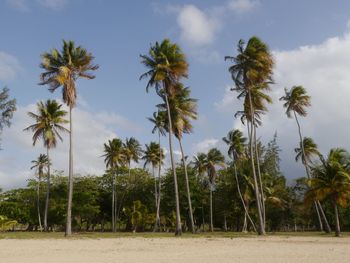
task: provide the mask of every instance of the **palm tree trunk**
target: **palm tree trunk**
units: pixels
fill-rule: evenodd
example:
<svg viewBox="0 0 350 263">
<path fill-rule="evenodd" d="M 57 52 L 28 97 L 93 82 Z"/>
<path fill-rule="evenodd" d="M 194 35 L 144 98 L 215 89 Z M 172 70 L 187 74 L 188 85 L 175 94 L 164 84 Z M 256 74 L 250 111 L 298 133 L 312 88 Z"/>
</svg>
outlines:
<svg viewBox="0 0 350 263">
<path fill-rule="evenodd" d="M 176 224 L 175 235 L 179 237 L 182 233 L 181 221 L 180 210 L 179 197 L 177 179 L 175 162 L 174 161 L 173 151 L 172 142 L 172 123 L 170 109 L 168 98 L 168 96 L 165 92 L 164 98 L 165 97 L 167 109 L 169 126 L 168 132 L 169 134 L 169 143 L 171 162 L 172 169 L 174 184 L 175 197 L 176 207 Z"/>
<path fill-rule="evenodd" d="M 48 160 L 47 171 L 47 185 L 46 200 L 45 204 L 44 221 L 44 231 L 48 231 L 48 223 L 47 225 L 48 213 L 49 202 L 50 192 L 50 162 L 49 151 L 49 147 L 47 147 L 47 156 Z"/>
<path fill-rule="evenodd" d="M 266 224 L 266 219 L 265 200 L 263 187 L 261 174 L 260 167 L 260 158 L 257 145 L 256 133 L 256 129 L 255 124 L 253 128 L 254 134 L 254 143 L 256 158 L 257 167 L 259 186 L 260 189 L 261 203 L 262 212 L 263 216 L 264 228 L 265 230 Z"/>
<path fill-rule="evenodd" d="M 113 168 L 112 175 L 112 231 L 115 232 L 116 232 L 115 219 L 115 208 L 116 210 L 115 201 L 115 172 Z"/>
<path fill-rule="evenodd" d="M 250 151 L 250 155 L 251 165 L 253 173 L 254 185 L 255 195 L 256 199 L 258 216 L 259 222 L 258 234 L 260 235 L 264 235 L 265 233 L 264 222 L 262 213 L 260 193 L 258 185 L 258 182 L 255 169 L 254 154 L 254 150 L 253 131 L 255 124 L 255 119 L 252 101 L 250 91 L 248 91 L 249 101 L 250 107 L 250 111 L 252 119 L 250 123 L 251 127 L 249 137 Z"/>
<path fill-rule="evenodd" d="M 210 231 L 213 232 L 213 204 L 212 191 L 210 188 Z"/>
<path fill-rule="evenodd" d="M 238 178 L 236 165 L 235 163 L 234 156 L 232 156 L 233 160 L 233 164 L 234 168 L 236 182 L 237 184 L 237 188 L 242 204 L 244 208 L 245 214 L 245 225 L 247 216 L 249 220 L 252 225 L 253 228 L 255 232 L 257 232 L 256 229 L 255 225 L 250 216 L 248 212 L 248 210 L 245 204 L 244 199 L 241 192 Z"/>
<path fill-rule="evenodd" d="M 318 206 L 319 210 L 320 213 L 322 218 L 323 218 L 325 225 L 325 232 L 327 233 L 331 233 L 331 229 L 326 216 L 325 215 L 324 211 L 320 202 L 320 201 L 317 200 L 316 202 Z"/>
<path fill-rule="evenodd" d="M 160 132 L 158 128 L 158 136 L 159 152 L 159 156 L 158 173 L 158 193 L 157 204 L 156 215 L 156 219 L 154 231 L 157 231 L 157 229 L 161 230 L 160 223 L 160 208 L 161 190 L 161 170 L 162 156 L 160 140 Z"/>
<path fill-rule="evenodd" d="M 340 236 L 340 229 L 339 214 L 337 204 L 335 198 L 333 201 L 334 210 L 335 218 L 335 236 L 338 237 Z"/>
<path fill-rule="evenodd" d="M 39 228 L 42 233 L 41 215 L 40 214 L 40 187 L 41 179 L 41 175 L 39 172 L 38 176 L 37 191 L 37 208 L 38 218 Z"/>
<path fill-rule="evenodd" d="M 305 167 L 305 169 L 307 176 L 308 179 L 311 179 L 311 177 L 307 160 L 304 147 L 302 134 L 301 131 L 301 127 L 299 122 L 295 111 L 293 111 L 294 115 L 298 128 L 299 137 L 300 141 L 300 144 L 302 151 L 303 160 L 302 161 Z M 314 203 L 315 210 L 316 210 L 320 228 L 320 231 L 324 231 L 321 216 L 326 224 L 326 232 L 328 233 L 331 231 L 329 226 L 328 221 L 325 215 L 322 207 L 321 204 L 318 204 L 318 200 L 315 200 Z M 320 213 L 319 209 L 323 211 Z"/>
<path fill-rule="evenodd" d="M 155 167 L 153 163 L 152 166 L 152 174 L 154 181 L 154 187 L 155 203 L 156 217 L 155 224 L 153 232 L 156 232 L 157 228 L 158 219 L 157 216 L 158 197 L 157 182 L 155 175 Z"/>
<path fill-rule="evenodd" d="M 187 195 L 188 199 L 189 213 L 191 225 L 191 229 L 192 233 L 194 233 L 196 232 L 194 223 L 193 214 L 191 197 L 190 190 L 189 181 L 188 177 L 187 166 L 183 149 L 182 144 L 182 142 L 180 138 L 178 138 L 179 143 L 181 152 L 183 166 L 184 166 L 185 175 L 186 187 Z"/>
<path fill-rule="evenodd" d="M 68 195 L 67 206 L 66 227 L 65 236 L 70 236 L 72 233 L 72 209 L 73 189 L 73 134 L 72 115 L 72 111 L 73 107 L 71 104 L 69 107 L 69 120 L 70 124 L 69 143 L 69 167 L 68 188 Z"/>
</svg>

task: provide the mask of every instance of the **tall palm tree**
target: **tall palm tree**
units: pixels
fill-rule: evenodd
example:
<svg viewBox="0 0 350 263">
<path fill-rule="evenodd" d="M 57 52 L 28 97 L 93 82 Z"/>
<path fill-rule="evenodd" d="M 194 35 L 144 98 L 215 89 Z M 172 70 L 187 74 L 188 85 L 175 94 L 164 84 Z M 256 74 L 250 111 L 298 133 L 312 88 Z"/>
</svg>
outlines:
<svg viewBox="0 0 350 263">
<path fill-rule="evenodd" d="M 154 229 L 155 232 L 159 226 L 160 228 L 159 204 L 160 192 L 160 188 L 159 186 L 157 190 L 157 182 L 155 174 L 155 168 L 161 166 L 163 162 L 164 158 L 164 154 L 163 149 L 159 147 L 159 144 L 155 142 L 151 142 L 149 145 L 145 144 L 146 148 L 142 157 L 142 161 L 143 159 L 145 161 L 144 166 L 145 167 L 150 164 L 152 167 L 152 174 L 154 178 L 155 196 L 156 218 L 155 227 L 155 231 Z"/>
<path fill-rule="evenodd" d="M 240 183 L 238 179 L 238 176 L 236 163 L 245 158 L 246 151 L 245 146 L 245 144 L 247 140 L 243 135 L 243 134 L 240 130 L 236 129 L 237 130 L 231 130 L 227 135 L 227 136 L 222 138 L 225 143 L 229 146 L 228 153 L 233 162 L 234 172 L 237 185 L 237 190 L 241 200 L 245 213 L 245 218 L 247 217 L 252 225 L 255 230 L 255 224 L 254 224 L 250 216 L 243 197 L 240 187 Z"/>
<path fill-rule="evenodd" d="M 285 95 L 279 99 L 285 103 L 283 105 L 286 110 L 286 114 L 288 118 L 294 117 L 297 124 L 300 142 L 299 140 L 300 149 L 297 155 L 298 159 L 301 151 L 302 160 L 308 179 L 310 179 L 309 160 L 306 155 L 304 143 L 313 143 L 308 137 L 304 142 L 299 121 L 298 116 L 303 117 L 307 117 L 307 112 L 306 108 L 311 106 L 311 97 L 307 93 L 304 87 L 300 86 L 294 86 L 289 90 L 285 89 Z M 321 231 L 323 231 L 323 227 L 321 215 L 326 225 L 326 231 L 327 233 L 331 232 L 327 219 L 325 215 L 322 207 L 319 201 L 315 199 L 314 205 L 316 210 Z M 316 148 L 311 146 L 313 145 L 308 145 L 310 150 Z M 318 154 L 316 151 L 316 155 Z"/>
<path fill-rule="evenodd" d="M 128 167 L 129 179 L 131 176 L 131 161 L 133 161 L 137 163 L 142 153 L 142 149 L 140 144 L 138 140 L 133 137 L 130 138 L 126 138 L 126 140 L 124 144 L 124 148 L 125 154 L 124 152 L 125 157 Z"/>
<path fill-rule="evenodd" d="M 338 205 L 346 207 L 350 198 L 350 173 L 349 168 L 350 162 L 349 153 L 343 149 L 338 148 L 334 149 L 331 149 L 326 160 L 321 156 L 321 165 L 315 166 L 312 169 L 313 176 L 309 179 L 311 186 L 306 194 L 306 199 L 312 200 L 316 199 L 320 200 L 329 199 L 332 203 L 334 208 L 335 224 L 335 235 L 340 237 L 340 227 Z"/>
<path fill-rule="evenodd" d="M 61 51 L 53 48 L 50 52 L 46 52 L 41 55 L 42 59 L 40 66 L 44 71 L 40 76 L 41 81 L 40 85 L 49 85 L 49 89 L 52 93 L 60 87 L 62 87 L 63 100 L 69 108 L 70 137 L 69 140 L 69 169 L 68 192 L 66 223 L 66 228 L 65 235 L 67 236 L 71 235 L 72 231 L 71 227 L 72 209 L 73 185 L 73 132 L 72 111 L 76 104 L 77 95 L 76 84 L 77 78 L 93 79 L 96 77 L 90 72 L 97 70 L 99 66 L 92 63 L 94 58 L 91 53 L 88 53 L 87 50 L 80 46 L 76 47 L 74 41 L 67 41 L 63 40 L 63 46 Z"/>
<path fill-rule="evenodd" d="M 169 102 L 171 113 L 171 117 L 173 124 L 173 132 L 179 143 L 181 154 L 181 158 L 184 169 L 185 175 L 185 182 L 188 201 L 190 222 L 191 222 L 191 229 L 192 233 L 195 233 L 195 228 L 193 214 L 191 196 L 188 176 L 186 159 L 185 156 L 182 143 L 182 138 L 184 133 L 188 134 L 192 133 L 193 127 L 190 121 L 197 119 L 197 108 L 196 99 L 190 98 L 190 89 L 183 86 L 182 83 L 176 83 L 179 87 L 177 91 L 173 96 L 169 98 Z M 157 105 L 161 110 L 166 111 L 166 105 L 164 104 Z M 168 121 L 166 118 L 166 128 L 168 128 Z"/>
<path fill-rule="evenodd" d="M 174 183 L 174 187 L 176 208 L 176 226 L 175 235 L 182 235 L 180 208 L 177 179 L 175 163 L 173 154 L 172 137 L 172 132 L 173 130 L 169 103 L 169 99 L 176 91 L 178 87 L 176 84 L 184 77 L 187 77 L 188 69 L 188 64 L 185 56 L 177 44 L 172 43 L 167 38 L 160 43 L 156 42 L 155 45 L 151 46 L 148 55 L 141 55 L 141 63 L 149 70 L 141 75 L 140 79 L 148 78 L 148 82 L 145 90 L 148 91 L 150 87 L 154 87 L 158 95 L 164 100 L 166 104 L 169 123 L 169 127 L 168 131 L 169 135 L 169 146 Z"/>
<path fill-rule="evenodd" d="M 214 188 L 215 190 L 215 183 L 217 176 L 217 168 L 218 166 L 223 167 L 224 165 L 224 157 L 221 152 L 217 149 L 213 148 L 208 151 L 208 152 L 206 156 L 205 167 L 207 171 L 208 180 L 209 184 L 210 200 L 210 231 L 213 231 L 213 197 L 212 199 Z"/>
<path fill-rule="evenodd" d="M 49 161 L 47 165 L 47 189 L 45 206 L 44 219 L 44 230 L 47 231 L 48 229 L 48 212 L 50 193 L 50 149 L 55 148 L 57 144 L 57 138 L 62 141 L 63 140 L 59 132 L 70 132 L 63 125 L 69 123 L 65 118 L 68 113 L 60 108 L 63 106 L 54 100 L 48 100 L 45 102 L 41 102 L 37 103 L 37 113 L 28 112 L 28 116 L 34 119 L 35 123 L 24 129 L 26 131 L 33 131 L 33 146 L 35 146 L 37 142 L 42 139 L 47 151 L 46 155 Z"/>
<path fill-rule="evenodd" d="M 272 74 L 274 63 L 272 56 L 267 45 L 255 36 L 250 38 L 246 46 L 243 40 L 239 41 L 237 50 L 238 54 L 234 57 L 226 56 L 224 60 L 231 60 L 234 64 L 228 69 L 236 86 L 232 90 L 239 92 L 238 99 L 244 98 L 244 103 L 243 110 L 248 121 L 249 149 L 250 160 L 253 173 L 255 193 L 258 213 L 259 225 L 258 233 L 261 235 L 265 234 L 264 205 L 264 200 L 262 183 L 261 179 L 259 163 L 257 163 L 258 171 L 258 178 L 256 174 L 255 161 L 254 159 L 258 156 L 256 137 L 256 130 L 257 124 L 255 121 L 256 112 L 264 113 L 267 110 L 265 104 L 266 102 L 270 103 L 271 99 L 265 92 L 269 90 L 272 82 Z"/>
<path fill-rule="evenodd" d="M 42 231 L 41 215 L 40 210 L 40 189 L 41 179 L 44 175 L 44 168 L 49 166 L 49 160 L 47 156 L 48 155 L 42 154 L 41 153 L 37 159 L 32 161 L 33 166 L 29 169 L 36 169 L 36 173 L 38 177 L 37 190 L 37 207 L 38 219 L 40 231 Z"/>
<path fill-rule="evenodd" d="M 104 161 L 107 169 L 109 168 L 112 175 L 112 231 L 116 233 L 117 213 L 117 204 L 116 181 L 116 177 L 118 174 L 118 169 L 126 163 L 125 151 L 123 147 L 123 142 L 119 139 L 115 138 L 111 140 L 104 144 L 104 153 L 103 157 L 105 157 Z"/>
</svg>

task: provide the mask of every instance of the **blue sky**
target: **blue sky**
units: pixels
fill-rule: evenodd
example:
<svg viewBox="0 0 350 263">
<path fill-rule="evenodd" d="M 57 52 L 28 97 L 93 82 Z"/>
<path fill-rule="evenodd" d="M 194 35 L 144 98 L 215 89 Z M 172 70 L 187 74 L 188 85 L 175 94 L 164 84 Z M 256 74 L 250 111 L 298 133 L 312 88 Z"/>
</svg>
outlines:
<svg viewBox="0 0 350 263">
<path fill-rule="evenodd" d="M 350 129 L 344 109 L 348 104 L 345 98 L 350 95 L 348 84 L 350 68 L 350 39 L 349 35 L 350 1 L 332 1 L 323 0 L 295 1 L 279 0 L 165 1 L 12 0 L 1 0 L 0 5 L 0 87 L 7 85 L 17 101 L 19 109 L 14 118 L 14 125 L 2 134 L 2 149 L 0 153 L 0 187 L 24 186 L 33 172 L 28 170 L 30 163 L 43 148 L 31 146 L 30 135 L 21 132 L 30 122 L 26 116 L 26 111 L 35 109 L 34 104 L 39 100 L 50 98 L 60 98 L 60 93 L 50 94 L 45 87 L 38 86 L 40 54 L 54 47 L 60 48 L 62 39 L 73 40 L 94 54 L 96 63 L 100 65 L 95 81 L 78 81 L 79 102 L 76 112 L 76 172 L 81 173 L 100 173 L 104 170 L 101 155 L 103 141 L 116 136 L 123 138 L 134 136 L 144 144 L 156 138 L 150 132 L 152 127 L 146 118 L 152 114 L 159 100 L 153 91 L 146 95 L 144 81 L 139 81 L 139 77 L 145 70 L 140 63 L 139 55 L 147 52 L 150 44 L 168 37 L 179 44 L 187 55 L 190 65 L 189 78 L 184 83 L 192 88 L 192 97 L 199 99 L 199 120 L 195 122 L 194 134 L 185 137 L 185 150 L 189 154 L 215 146 L 225 150 L 220 140 L 232 127 L 244 128 L 233 117 L 234 111 L 241 109 L 241 102 L 235 99 L 235 94 L 227 90 L 233 84 L 227 71 L 229 64 L 223 60 L 225 55 L 234 55 L 237 41 L 256 35 L 266 42 L 274 53 L 276 62 L 275 78 L 276 82 L 271 94 L 275 101 L 258 132 L 265 143 L 277 130 L 282 150 L 282 169 L 289 179 L 304 175 L 300 166 L 294 163 L 293 149 L 297 143 L 295 123 L 285 117 L 281 104 L 278 100 L 285 86 L 304 85 L 313 97 L 313 105 L 308 118 L 302 122 L 305 135 L 314 137 L 323 152 L 334 146 L 350 147 L 347 136 Z M 57 169 L 67 169 L 67 142 L 53 151 L 53 161 Z M 331 98 L 327 95 L 330 88 L 338 92 Z"/>
</svg>

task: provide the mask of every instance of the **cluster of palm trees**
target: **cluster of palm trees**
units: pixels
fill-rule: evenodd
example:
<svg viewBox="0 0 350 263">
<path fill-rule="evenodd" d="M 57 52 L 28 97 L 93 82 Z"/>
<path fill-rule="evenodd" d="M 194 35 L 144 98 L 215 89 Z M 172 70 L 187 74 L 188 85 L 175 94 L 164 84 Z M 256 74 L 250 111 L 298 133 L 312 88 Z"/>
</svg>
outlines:
<svg viewBox="0 0 350 263">
<path fill-rule="evenodd" d="M 184 170 L 188 209 L 191 231 L 196 232 L 192 209 L 191 192 L 187 170 L 188 164 L 182 141 L 184 134 L 191 134 L 193 129 L 192 121 L 197 119 L 197 100 L 191 97 L 191 90 L 183 84 L 183 80 L 188 77 L 188 63 L 185 55 L 177 44 L 167 39 L 152 45 L 147 54 L 139 56 L 147 71 L 139 77 L 147 80 L 146 91 L 153 87 L 160 100 L 153 115 L 149 119 L 154 125 L 152 132 L 158 134 L 158 142 L 152 142 L 143 149 L 138 141 L 132 137 L 123 141 L 117 137 L 105 143 L 103 155 L 107 170 L 112 176 L 112 230 L 116 232 L 119 209 L 117 205 L 116 178 L 121 167 L 128 167 L 130 180 L 132 162 L 137 163 L 142 159 L 145 167 L 150 165 L 154 179 L 156 217 L 154 230 L 160 227 L 161 174 L 165 156 L 161 143 L 161 136 L 168 135 L 171 170 L 173 177 L 176 220 L 175 235 L 181 235 L 182 231 L 178 185 L 174 155 L 173 134 L 177 140 L 181 153 L 181 164 Z M 267 105 L 273 102 L 268 93 L 272 88 L 274 60 L 268 46 L 254 35 L 246 44 L 242 39 L 238 43 L 236 55 L 224 57 L 233 64 L 228 68 L 235 86 L 231 90 L 238 92 L 237 98 L 243 101 L 242 109 L 235 114 L 247 128 L 247 139 L 240 130 L 231 130 L 223 140 L 228 145 L 228 155 L 232 160 L 237 188 L 245 215 L 245 227 L 248 223 L 261 235 L 265 234 L 266 224 L 266 203 L 268 199 L 263 181 L 260 160 L 261 154 L 257 137 L 257 128 L 263 124 L 262 116 L 268 112 Z M 47 176 L 47 191 L 44 218 L 44 229 L 47 230 L 50 182 L 50 162 L 49 151 L 55 147 L 58 140 L 62 140 L 61 132 L 69 132 L 69 170 L 67 208 L 66 235 L 71 235 L 71 218 L 73 187 L 73 135 L 72 116 L 77 97 L 76 80 L 79 78 L 94 79 L 92 72 L 98 69 L 98 65 L 93 64 L 94 57 L 83 48 L 75 45 L 73 41 L 63 41 L 62 51 L 55 49 L 42 55 L 42 64 L 41 85 L 48 85 L 51 93 L 62 87 L 63 101 L 69 108 L 69 120 L 64 119 L 68 113 L 61 109 L 62 105 L 55 101 L 50 100 L 37 103 L 37 113 L 28 113 L 35 123 L 25 129 L 33 132 L 33 146 L 41 138 L 47 150 L 46 155 L 41 155 L 34 163 L 40 181 L 46 168 Z M 334 204 L 334 212 L 336 216 L 336 232 L 339 236 L 340 230 L 337 206 L 347 204 L 350 192 L 350 158 L 343 149 L 332 149 L 327 158 L 322 157 L 312 139 L 308 137 L 303 138 L 298 117 L 305 117 L 307 113 L 306 108 L 311 105 L 310 98 L 302 86 L 294 86 L 289 90 L 285 89 L 285 95 L 281 97 L 288 117 L 294 117 L 298 127 L 299 137 L 299 146 L 296 150 L 296 161 L 301 160 L 306 172 L 308 183 L 307 200 L 311 200 L 317 213 L 320 229 L 329 232 L 330 228 L 321 203 L 325 198 L 330 198 Z M 213 232 L 213 216 L 212 197 L 219 168 L 225 166 L 225 158 L 218 149 L 214 148 L 205 153 L 198 153 L 191 162 L 198 176 L 206 176 L 210 194 L 210 228 Z M 251 185 L 255 196 L 257 227 L 250 215 L 245 196 L 240 187 L 240 182 L 246 175 L 237 166 L 241 167 L 242 162 L 252 177 Z M 41 225 L 40 209 L 38 204 L 38 217 Z M 314 162 L 315 157 L 319 157 L 320 162 Z M 69 123 L 69 130 L 63 126 Z M 156 169 L 158 169 L 158 175 L 156 180 Z M 38 186 L 38 199 L 40 191 Z"/>
</svg>

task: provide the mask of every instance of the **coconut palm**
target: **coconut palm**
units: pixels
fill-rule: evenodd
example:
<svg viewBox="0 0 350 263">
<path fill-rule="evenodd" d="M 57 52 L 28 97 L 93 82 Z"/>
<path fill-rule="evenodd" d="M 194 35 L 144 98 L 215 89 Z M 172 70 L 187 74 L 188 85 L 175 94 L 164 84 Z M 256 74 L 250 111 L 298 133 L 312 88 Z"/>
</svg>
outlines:
<svg viewBox="0 0 350 263">
<path fill-rule="evenodd" d="M 47 169 L 49 165 L 49 160 L 47 155 L 41 153 L 37 159 L 32 161 L 33 166 L 29 169 L 36 169 L 36 175 L 38 176 L 37 189 L 37 207 L 38 219 L 40 231 L 42 231 L 41 215 L 40 210 L 40 190 L 41 178 L 43 178 L 44 174 L 44 170 L 45 166 Z"/>
<path fill-rule="evenodd" d="M 240 187 L 240 183 L 238 179 L 237 167 L 236 163 L 245 158 L 246 151 L 245 146 L 245 144 L 247 140 L 243 135 L 243 134 L 240 130 L 236 129 L 237 130 L 231 130 L 227 135 L 227 136 L 222 138 L 225 143 L 229 146 L 228 153 L 233 162 L 234 172 L 237 185 L 237 190 L 241 200 L 243 207 L 245 211 L 245 218 L 247 217 L 252 225 L 254 229 L 256 229 L 254 224 L 250 216 L 243 197 Z"/>
<path fill-rule="evenodd" d="M 180 83 L 176 83 L 179 87 L 176 92 L 173 96 L 169 98 L 169 102 L 171 113 L 171 117 L 173 125 L 173 132 L 179 143 L 181 154 L 181 160 L 184 168 L 185 176 L 185 182 L 188 201 L 190 222 L 191 222 L 191 227 L 192 233 L 195 233 L 195 227 L 194 223 L 192 205 L 190 189 L 187 169 L 187 165 L 182 143 L 183 133 L 188 133 L 186 134 L 192 133 L 193 127 L 190 121 L 197 119 L 197 108 L 196 99 L 190 98 L 190 89 L 185 87 Z M 166 105 L 164 104 L 157 105 L 161 110 L 166 111 Z M 166 128 L 168 128 L 168 119 L 166 119 Z"/>
<path fill-rule="evenodd" d="M 155 133 L 157 130 L 158 136 L 159 154 L 159 158 L 161 161 L 158 166 L 158 188 L 157 201 L 156 216 L 156 220 L 155 224 L 154 231 L 157 231 L 158 227 L 160 227 L 160 211 L 161 189 L 161 169 L 163 162 L 163 160 L 165 157 L 163 149 L 161 147 L 161 136 L 165 136 L 166 135 L 165 122 L 166 116 L 166 112 L 162 112 L 158 111 L 153 113 L 153 117 L 147 119 L 150 121 L 154 124 L 154 126 L 151 133 Z"/>
<path fill-rule="evenodd" d="M 123 142 L 119 139 L 115 138 L 111 140 L 104 144 L 104 153 L 103 157 L 105 157 L 104 161 L 107 169 L 109 168 L 112 175 L 112 231 L 116 233 L 117 213 L 117 204 L 116 181 L 116 177 L 118 174 L 118 170 L 121 166 L 125 165 L 126 161 L 125 151 L 123 147 Z"/>
<path fill-rule="evenodd" d="M 299 141 L 300 146 L 299 150 L 296 149 L 298 160 L 301 152 L 301 157 L 308 179 L 310 179 L 309 160 L 312 154 L 307 157 L 305 150 L 306 143 L 309 143 L 309 150 L 314 152 L 318 156 L 317 150 L 313 150 L 318 147 L 314 147 L 312 140 L 309 138 L 303 140 L 303 138 L 301 130 L 301 126 L 299 122 L 298 116 L 305 117 L 307 116 L 307 112 L 306 108 L 311 106 L 311 97 L 307 93 L 304 87 L 300 86 L 294 86 L 289 90 L 285 89 L 285 95 L 280 98 L 281 101 L 285 101 L 283 105 L 286 110 L 286 114 L 288 118 L 294 117 L 298 127 Z M 321 231 L 323 231 L 323 225 L 321 215 L 326 225 L 326 232 L 330 232 L 331 230 L 329 226 L 328 221 L 325 215 L 322 207 L 319 201 L 315 200 L 314 206 L 317 213 L 320 227 Z"/>
<path fill-rule="evenodd" d="M 45 102 L 41 102 L 43 101 L 37 103 L 37 113 L 28 112 L 28 116 L 36 122 L 23 130 L 33 132 L 33 146 L 35 146 L 38 141 L 42 140 L 47 152 L 46 155 L 49 161 L 50 159 L 50 149 L 55 148 L 58 140 L 63 141 L 63 140 L 60 134 L 62 132 L 70 132 L 63 125 L 69 122 L 65 119 L 67 112 L 61 109 L 63 105 L 54 100 L 48 100 Z M 50 160 L 47 165 L 47 189 L 45 206 L 44 219 L 44 230 L 47 231 L 48 229 L 48 213 L 50 193 Z"/>
<path fill-rule="evenodd" d="M 173 153 L 172 136 L 172 132 L 173 130 L 169 102 L 169 98 L 175 93 L 178 86 L 176 85 L 183 77 L 187 77 L 188 68 L 188 64 L 185 56 L 177 44 L 172 43 L 167 38 L 160 43 L 156 42 L 155 45 L 151 46 L 148 55 L 141 55 L 141 63 L 149 70 L 141 75 L 140 79 L 148 78 L 148 82 L 145 90 L 148 91 L 150 87 L 154 87 L 158 95 L 164 100 L 166 104 L 169 123 L 169 127 L 168 131 L 169 135 L 169 146 L 174 183 L 174 187 L 176 208 L 176 226 L 175 235 L 181 235 L 182 233 L 179 198 L 176 170 Z"/>
<path fill-rule="evenodd" d="M 321 158 L 321 164 L 313 167 L 312 172 L 313 175 L 310 180 L 310 187 L 306 195 L 306 200 L 312 200 L 316 199 L 321 200 L 329 199 L 332 203 L 334 208 L 335 224 L 335 235 L 340 237 L 340 227 L 338 205 L 345 207 L 347 206 L 350 196 L 350 173 L 349 169 L 350 161 L 349 153 L 340 148 L 330 149 L 327 159 Z"/>
<path fill-rule="evenodd" d="M 223 167 L 224 165 L 224 157 L 221 152 L 217 149 L 213 148 L 208 151 L 208 152 L 206 156 L 205 167 L 206 167 L 209 185 L 210 199 L 210 231 L 213 231 L 213 202 L 212 198 L 213 192 L 215 189 L 215 183 L 217 176 L 217 167 Z"/>
<path fill-rule="evenodd" d="M 133 137 L 130 138 L 126 138 L 126 140 L 124 144 L 124 153 L 125 157 L 128 167 L 129 179 L 131 176 L 131 161 L 133 161 L 137 163 L 142 153 L 142 149 L 140 144 L 138 140 Z"/>
<path fill-rule="evenodd" d="M 159 144 L 155 142 L 151 142 L 149 145 L 145 144 L 146 148 L 142 157 L 142 161 L 143 159 L 145 161 L 144 166 L 145 168 L 148 164 L 152 166 L 152 174 L 154 178 L 155 196 L 156 218 L 155 227 L 155 231 L 154 229 L 155 232 L 158 227 L 160 227 L 159 204 L 160 192 L 160 188 L 159 186 L 157 190 L 157 183 L 155 175 L 155 168 L 161 166 L 163 162 L 165 156 L 162 148 L 160 148 Z"/>
<path fill-rule="evenodd" d="M 4 127 L 10 127 L 11 123 L 11 119 L 13 118 L 13 115 L 16 110 L 16 100 L 14 99 L 10 99 L 9 93 L 9 89 L 5 87 L 0 92 L 0 133 L 2 132 Z"/>
<path fill-rule="evenodd" d="M 256 112 L 264 113 L 266 109 L 265 103 L 271 101 L 270 97 L 265 92 L 269 90 L 272 82 L 272 73 L 274 62 L 271 54 L 267 45 L 255 36 L 250 38 L 246 46 L 243 40 L 240 40 L 238 44 L 238 54 L 234 57 L 226 56 L 224 60 L 231 60 L 234 64 L 228 69 L 236 86 L 232 90 L 239 92 L 238 99 L 244 98 L 243 110 L 248 121 L 249 149 L 250 160 L 253 173 L 255 193 L 258 213 L 259 225 L 258 234 L 265 234 L 264 205 L 264 197 L 262 191 L 263 190 L 260 172 L 259 163 L 257 163 L 259 177 L 256 176 L 255 163 L 254 159 L 258 156 L 256 138 L 256 128 L 257 124 L 255 121 Z"/>
<path fill-rule="evenodd" d="M 62 87 L 63 100 L 69 108 L 70 137 L 69 140 L 69 168 L 68 191 L 66 222 L 66 228 L 65 235 L 68 236 L 72 234 L 71 225 L 73 189 L 73 125 L 72 118 L 73 108 L 75 107 L 77 98 L 76 81 L 78 78 L 93 79 L 96 77 L 90 72 L 97 70 L 99 66 L 92 63 L 94 58 L 91 53 L 88 53 L 87 50 L 80 46 L 76 47 L 74 41 L 65 41 L 64 39 L 62 50 L 53 49 L 49 52 L 44 53 L 41 55 L 42 59 L 40 66 L 44 71 L 40 76 L 41 81 L 40 85 L 49 85 L 49 89 L 52 93 L 59 88 Z"/>
</svg>

